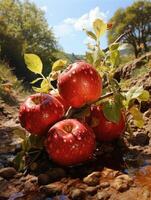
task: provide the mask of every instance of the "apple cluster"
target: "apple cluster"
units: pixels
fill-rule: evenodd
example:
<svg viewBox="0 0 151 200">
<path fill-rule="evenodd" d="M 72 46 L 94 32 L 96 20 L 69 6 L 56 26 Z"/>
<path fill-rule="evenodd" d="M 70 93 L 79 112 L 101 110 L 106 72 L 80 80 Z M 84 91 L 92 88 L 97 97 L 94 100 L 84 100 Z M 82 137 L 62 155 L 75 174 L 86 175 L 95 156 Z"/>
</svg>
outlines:
<svg viewBox="0 0 151 200">
<path fill-rule="evenodd" d="M 121 112 L 121 118 L 119 122 L 115 123 L 107 120 L 104 115 L 102 109 L 102 105 L 97 106 L 93 103 L 101 96 L 102 92 L 102 80 L 99 74 L 95 68 L 91 65 L 83 61 L 79 61 L 68 66 L 59 76 L 57 82 L 57 86 L 59 93 L 53 93 L 47 94 L 43 93 L 39 93 L 29 96 L 21 106 L 20 105 L 19 117 L 21 125 L 32 134 L 45 137 L 45 147 L 51 159 L 58 164 L 66 166 L 70 165 L 74 165 L 88 160 L 92 158 L 95 148 L 96 140 L 101 142 L 104 141 L 110 141 L 120 136 L 124 130 L 125 126 L 125 119 L 123 114 Z M 74 118 L 69 119 L 65 119 L 65 114 L 70 107 L 77 109 L 87 104 L 91 105 L 90 106 L 90 115 L 84 122 Z M 97 120 L 96 125 L 91 126 L 94 119 Z"/>
</svg>

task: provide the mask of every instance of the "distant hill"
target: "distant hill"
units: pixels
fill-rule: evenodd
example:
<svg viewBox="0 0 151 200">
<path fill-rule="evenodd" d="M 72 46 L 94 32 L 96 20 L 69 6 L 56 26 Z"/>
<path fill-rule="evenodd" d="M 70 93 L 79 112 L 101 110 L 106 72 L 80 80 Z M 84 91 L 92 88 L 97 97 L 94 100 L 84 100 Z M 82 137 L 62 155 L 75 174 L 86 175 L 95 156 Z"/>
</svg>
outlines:
<svg viewBox="0 0 151 200">
<path fill-rule="evenodd" d="M 72 54 L 66 53 L 67 60 L 68 58 L 71 63 L 72 63 L 78 60 L 83 60 L 84 59 L 84 55 L 77 55 L 73 53 Z"/>
</svg>

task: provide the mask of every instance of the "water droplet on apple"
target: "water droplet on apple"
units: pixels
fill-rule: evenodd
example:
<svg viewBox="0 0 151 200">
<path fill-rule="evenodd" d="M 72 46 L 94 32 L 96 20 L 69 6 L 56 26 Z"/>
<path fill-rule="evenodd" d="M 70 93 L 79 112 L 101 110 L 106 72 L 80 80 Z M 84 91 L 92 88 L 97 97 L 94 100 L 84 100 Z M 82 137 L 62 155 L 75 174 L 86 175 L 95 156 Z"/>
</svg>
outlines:
<svg viewBox="0 0 151 200">
<path fill-rule="evenodd" d="M 78 140 L 82 140 L 82 139 L 79 135 L 77 138 Z"/>
<path fill-rule="evenodd" d="M 76 79 L 73 79 L 73 82 L 76 82 Z"/>
<path fill-rule="evenodd" d="M 90 74 L 93 74 L 93 72 L 94 71 L 90 70 Z"/>
<path fill-rule="evenodd" d="M 56 140 L 58 136 L 55 134 L 54 137 Z"/>
</svg>

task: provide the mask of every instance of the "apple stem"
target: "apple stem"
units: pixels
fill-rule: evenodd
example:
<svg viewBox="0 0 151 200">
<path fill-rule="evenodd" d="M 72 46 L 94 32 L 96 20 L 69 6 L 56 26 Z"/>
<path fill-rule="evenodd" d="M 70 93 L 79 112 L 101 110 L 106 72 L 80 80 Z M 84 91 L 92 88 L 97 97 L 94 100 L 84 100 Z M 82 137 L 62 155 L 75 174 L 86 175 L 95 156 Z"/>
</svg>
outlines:
<svg viewBox="0 0 151 200">
<path fill-rule="evenodd" d="M 109 92 L 111 93 L 108 93 L 104 95 L 103 95 L 96 101 L 92 103 L 94 103 L 99 102 L 97 101 L 103 100 L 109 97 L 113 96 L 114 92 Z M 123 90 L 119 92 L 124 92 L 124 93 L 129 91 L 127 90 Z"/>
<path fill-rule="evenodd" d="M 79 109 L 71 107 L 70 106 L 65 115 L 65 119 L 71 118 L 74 114 L 76 114 L 80 113 L 83 109 L 88 108 L 91 104 L 95 104 L 96 103 L 100 101 L 105 99 L 114 95 L 114 92 L 109 92 L 111 93 L 108 93 L 104 95 L 101 96 L 98 100 L 93 102 L 90 104 L 87 104 L 82 107 Z M 121 90 L 123 91 L 119 91 L 122 92 L 126 92 L 129 90 Z"/>
</svg>

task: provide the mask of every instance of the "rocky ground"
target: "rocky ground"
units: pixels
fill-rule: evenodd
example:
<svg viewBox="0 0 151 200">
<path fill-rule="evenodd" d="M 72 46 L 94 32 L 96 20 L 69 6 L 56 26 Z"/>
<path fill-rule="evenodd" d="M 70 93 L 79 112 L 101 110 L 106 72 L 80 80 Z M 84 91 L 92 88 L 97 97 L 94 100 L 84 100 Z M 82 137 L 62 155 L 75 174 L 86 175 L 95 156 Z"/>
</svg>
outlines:
<svg viewBox="0 0 151 200">
<path fill-rule="evenodd" d="M 4 103 L 0 103 L 0 200 L 79 200 L 127 200 L 131 199 L 140 200 L 151 200 L 151 107 L 151 103 L 148 102 L 142 106 L 142 109 L 145 121 L 145 126 L 141 129 L 136 128 L 131 120 L 131 125 L 133 133 L 131 137 L 125 132 L 125 137 L 111 143 L 99 144 L 94 155 L 94 158 L 88 163 L 74 167 L 62 167 L 55 165 L 50 161 L 41 155 L 42 159 L 36 166 L 33 164 L 29 171 L 24 171 L 23 173 L 16 171 L 12 163 L 14 157 L 20 148 L 21 139 L 13 135 L 14 129 L 20 127 L 18 120 L 18 106 L 10 106 Z M 137 80 L 139 84 L 143 83 L 143 86 L 150 91 L 151 85 L 151 72 L 149 72 Z M 128 76 L 128 71 L 130 74 L 130 69 L 133 65 L 129 65 L 120 72 L 120 76 Z M 132 68 L 139 66 L 136 61 Z M 37 168 L 41 170 L 36 170 Z"/>
</svg>

